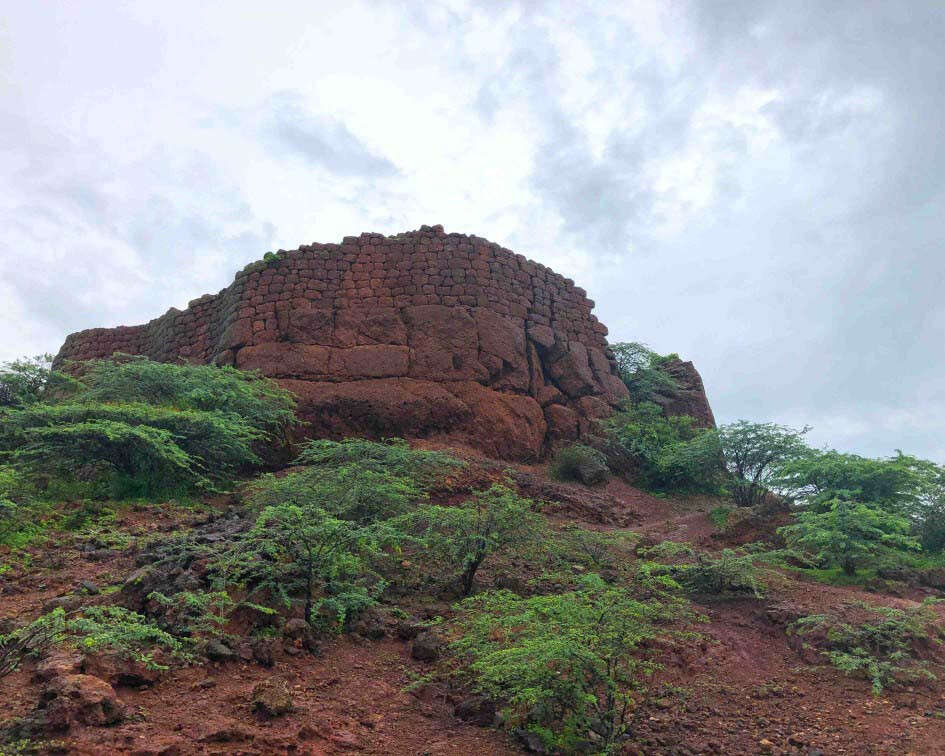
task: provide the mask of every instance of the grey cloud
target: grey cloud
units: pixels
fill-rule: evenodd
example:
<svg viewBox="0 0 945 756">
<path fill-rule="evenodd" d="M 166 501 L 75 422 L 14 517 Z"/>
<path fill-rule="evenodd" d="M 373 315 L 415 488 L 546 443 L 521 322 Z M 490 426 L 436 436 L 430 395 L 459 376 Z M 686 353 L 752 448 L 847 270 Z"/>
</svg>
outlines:
<svg viewBox="0 0 945 756">
<path fill-rule="evenodd" d="M 310 165 L 322 167 L 340 176 L 356 176 L 370 178 L 390 177 L 398 173 L 397 168 L 386 158 L 373 152 L 354 135 L 343 122 L 329 116 L 309 113 L 302 105 L 299 98 L 288 94 L 283 94 L 272 99 L 265 107 L 263 131 L 267 138 L 286 156 L 301 158 Z"/>
<path fill-rule="evenodd" d="M 614 338 L 643 340 L 697 359 L 721 418 L 764 417 L 817 424 L 818 417 L 831 417 L 819 440 L 874 453 L 891 452 L 899 436 L 931 454 L 945 454 L 937 428 L 904 427 L 894 433 L 881 422 L 904 407 L 924 406 L 929 416 L 945 417 L 941 329 L 931 325 L 945 322 L 945 264 L 940 251 L 945 219 L 945 100 L 941 92 L 945 60 L 937 47 L 945 34 L 945 15 L 939 7 L 912 3 L 746 3 L 693 3 L 686 15 L 695 49 L 678 69 L 638 63 L 629 27 L 607 42 L 593 23 L 575 29 L 595 50 L 595 69 L 587 83 L 609 99 L 621 97 L 620 70 L 648 116 L 637 131 L 612 130 L 601 158 L 596 158 L 581 128 L 569 120 L 553 86 L 560 64 L 540 28 L 523 27 L 522 48 L 511 53 L 503 89 L 491 84 L 479 95 L 480 106 L 488 115 L 508 97 L 527 97 L 544 130 L 531 182 L 544 202 L 557 211 L 573 244 L 599 258 L 592 291 Z M 719 171 L 712 201 L 677 239 L 657 237 L 662 198 L 642 172 L 645 163 L 670 160 L 694 138 L 708 139 L 705 148 Z M 778 99 L 761 109 L 777 130 L 790 165 L 786 183 L 755 170 L 745 132 L 724 124 L 710 134 L 693 118 L 714 93 L 730 94 L 746 87 L 777 90 Z M 859 100 L 881 97 L 878 111 Z"/>
<path fill-rule="evenodd" d="M 256 220 L 237 189 L 227 186 L 210 163 L 198 154 L 172 156 L 159 149 L 125 166 L 108 160 L 92 142 L 68 140 L 48 134 L 23 152 L 23 167 L 12 174 L 18 192 L 0 208 L 5 234 L 0 243 L 0 276 L 13 289 L 16 303 L 40 332 L 49 334 L 50 342 L 37 346 L 54 351 L 66 333 L 84 328 L 142 322 L 161 314 L 170 304 L 185 305 L 189 299 L 228 283 L 234 271 L 269 248 L 276 233 L 273 224 Z M 198 263 L 206 254 L 220 257 L 219 270 L 201 270 Z M 201 203 L 194 202 L 192 192 L 195 186 L 204 192 Z M 117 183 L 125 187 L 121 193 L 104 189 Z"/>
</svg>

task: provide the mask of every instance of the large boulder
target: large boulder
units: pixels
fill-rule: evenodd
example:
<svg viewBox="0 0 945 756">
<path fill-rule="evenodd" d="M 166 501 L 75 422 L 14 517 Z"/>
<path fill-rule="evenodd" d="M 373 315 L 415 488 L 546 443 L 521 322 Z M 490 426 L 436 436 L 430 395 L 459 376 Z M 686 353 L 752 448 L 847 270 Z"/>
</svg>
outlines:
<svg viewBox="0 0 945 756">
<path fill-rule="evenodd" d="M 659 367 L 678 384 L 678 390 L 658 399 L 668 417 L 687 415 L 695 418 L 697 426 L 705 428 L 712 428 L 716 426 L 715 419 L 707 398 L 701 377 L 691 361 L 683 361 L 677 358 L 671 358 L 664 361 Z"/>
<path fill-rule="evenodd" d="M 115 724 L 122 720 L 124 708 L 111 685 L 96 677 L 85 674 L 71 674 L 54 677 L 45 687 L 40 704 L 43 711 L 42 718 L 47 731 L 64 731 L 76 724 L 95 726 L 105 726 Z"/>
</svg>

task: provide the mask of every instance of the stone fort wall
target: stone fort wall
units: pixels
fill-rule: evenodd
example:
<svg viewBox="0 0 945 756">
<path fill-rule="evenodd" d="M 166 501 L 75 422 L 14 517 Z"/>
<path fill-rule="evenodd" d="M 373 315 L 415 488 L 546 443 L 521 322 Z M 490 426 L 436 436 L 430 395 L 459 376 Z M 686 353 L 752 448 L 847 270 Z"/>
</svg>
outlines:
<svg viewBox="0 0 945 756">
<path fill-rule="evenodd" d="M 585 291 L 546 267 L 479 237 L 445 233 L 440 225 L 388 237 L 373 233 L 346 238 L 339 244 L 314 244 L 272 254 L 240 271 L 228 288 L 192 301 L 184 311 L 173 309 L 144 325 L 93 329 L 69 334 L 55 361 L 98 359 L 119 352 L 144 355 L 156 360 L 223 364 L 258 370 L 282 381 L 301 397 L 300 410 L 314 422 L 315 432 L 414 435 L 456 435 L 493 454 L 522 458 L 540 457 L 551 441 L 574 438 L 627 395 L 605 341 L 607 330 L 596 318 Z M 528 431 L 517 430 L 508 444 L 483 437 L 521 423 Z"/>
</svg>

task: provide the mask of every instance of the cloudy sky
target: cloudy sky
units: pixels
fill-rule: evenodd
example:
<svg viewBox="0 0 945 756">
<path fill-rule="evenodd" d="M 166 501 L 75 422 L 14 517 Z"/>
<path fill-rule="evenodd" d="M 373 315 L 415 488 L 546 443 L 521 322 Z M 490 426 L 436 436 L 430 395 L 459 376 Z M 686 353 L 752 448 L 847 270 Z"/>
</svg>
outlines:
<svg viewBox="0 0 945 756">
<path fill-rule="evenodd" d="M 813 442 L 868 454 L 888 454 L 897 448 L 945 462 L 945 4 L 938 2 L 699 0 L 691 2 L 274 2 L 35 2 L 11 2 L 0 17 L 0 358 L 57 349 L 66 333 L 89 327 L 142 322 L 228 283 L 237 269 L 270 250 L 370 231 L 394 233 L 427 223 L 490 238 L 573 277 L 588 290 L 614 340 L 636 340 L 696 361 L 720 421 L 744 418 L 814 425 Z"/>
</svg>

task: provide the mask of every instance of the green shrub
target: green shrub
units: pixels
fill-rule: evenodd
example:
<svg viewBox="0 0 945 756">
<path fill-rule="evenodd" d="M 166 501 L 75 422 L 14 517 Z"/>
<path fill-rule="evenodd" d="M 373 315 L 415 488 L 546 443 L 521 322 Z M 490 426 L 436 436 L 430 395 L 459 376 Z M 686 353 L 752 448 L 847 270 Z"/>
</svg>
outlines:
<svg viewBox="0 0 945 756">
<path fill-rule="evenodd" d="M 142 403 L 179 409 L 221 413 L 239 418 L 250 427 L 279 437 L 285 429 L 295 424 L 295 401 L 291 393 L 279 387 L 277 383 L 256 373 L 223 366 L 163 363 L 126 355 L 117 355 L 112 359 L 84 363 L 87 368 L 81 379 L 86 388 L 75 398 L 85 401 L 109 403 Z"/>
<path fill-rule="evenodd" d="M 676 355 L 662 356 L 654 352 L 644 345 L 636 342 L 611 344 L 611 349 L 616 359 L 619 376 L 628 388 L 631 402 L 635 404 L 643 402 L 655 402 L 678 394 L 681 390 L 679 383 L 661 367 L 663 363 Z"/>
<path fill-rule="evenodd" d="M 15 548 L 23 547 L 40 531 L 40 524 L 36 519 L 37 509 L 32 488 L 19 471 L 11 466 L 0 465 L 0 544 Z"/>
<path fill-rule="evenodd" d="M 381 443 L 357 438 L 351 438 L 342 441 L 312 440 L 304 447 L 296 460 L 297 464 L 331 468 L 356 464 L 360 469 L 409 479 L 422 488 L 431 485 L 450 471 L 464 464 L 447 454 L 440 452 L 412 449 L 407 442 L 401 439 L 388 439 Z"/>
<path fill-rule="evenodd" d="M 690 594 L 750 594 L 760 598 L 766 590 L 768 581 L 774 577 L 774 571 L 765 565 L 784 566 L 786 552 L 774 550 L 766 550 L 764 544 L 755 544 L 734 549 L 724 549 L 716 553 L 697 552 L 689 543 L 665 541 L 655 546 L 638 550 L 640 554 L 648 560 L 647 569 L 650 574 L 668 576 Z"/>
<path fill-rule="evenodd" d="M 226 634 L 223 629 L 235 604 L 226 591 L 181 591 L 168 596 L 159 592 L 153 592 L 146 597 L 160 608 L 162 615 L 160 622 L 163 626 L 188 639 L 211 639 L 224 638 Z"/>
<path fill-rule="evenodd" d="M 49 395 L 71 392 L 77 385 L 75 379 L 51 369 L 52 355 L 45 354 L 30 358 L 24 358 L 0 365 L 0 407 L 24 406 L 41 400 Z"/>
<path fill-rule="evenodd" d="M 205 366 L 171 365 L 136 359 L 89 362 L 83 386 L 68 397 L 57 397 L 0 412 L 0 453 L 34 477 L 56 476 L 74 481 L 78 489 L 119 498 L 198 488 L 214 490 L 244 468 L 262 465 L 257 449 L 278 439 L 286 425 L 293 421 L 291 396 L 270 381 L 230 369 Z"/>
<path fill-rule="evenodd" d="M 185 662 L 191 659 L 181 640 L 160 629 L 141 615 L 118 606 L 90 606 L 71 616 L 58 608 L 19 628 L 6 635 L 0 635 L 0 677 L 15 670 L 26 657 L 40 655 L 61 644 L 66 644 L 83 652 L 106 651 L 143 664 L 151 669 L 167 669 L 166 665 L 160 663 L 154 658 L 155 651 L 160 651 L 173 659 Z"/>
<path fill-rule="evenodd" d="M 288 606 L 301 597 L 307 618 L 312 624 L 338 629 L 359 612 L 374 603 L 386 585 L 374 568 L 374 563 L 383 557 L 382 547 L 402 541 L 403 535 L 392 524 L 392 520 L 409 513 L 425 496 L 426 487 L 460 464 L 445 454 L 411 449 L 404 441 L 393 440 L 383 443 L 352 439 L 340 442 L 320 440 L 309 443 L 296 461 L 305 466 L 282 476 L 264 475 L 247 487 L 246 497 L 258 517 L 250 531 L 239 539 L 237 546 L 217 562 L 216 569 L 249 590 L 251 595 L 274 599 Z"/>
<path fill-rule="evenodd" d="M 702 554 L 698 555 L 693 563 L 674 566 L 670 571 L 673 577 L 688 591 L 699 594 L 749 593 L 757 597 L 762 597 L 766 585 L 756 564 L 759 555 L 750 551 L 746 552 L 732 549 L 724 549 L 716 555 Z"/>
<path fill-rule="evenodd" d="M 118 606 L 94 606 L 83 609 L 76 617 L 65 620 L 65 630 L 67 635 L 80 650 L 90 652 L 105 650 L 144 664 L 149 668 L 162 669 L 166 666 L 155 661 L 153 651 L 158 648 L 177 660 L 186 661 L 190 658 L 180 640 L 160 629 L 141 615 Z"/>
<path fill-rule="evenodd" d="M 544 519 L 532 511 L 532 502 L 521 498 L 513 490 L 501 485 L 494 485 L 487 490 L 475 493 L 471 498 L 455 506 L 424 505 L 392 521 L 392 529 L 408 537 L 402 539 L 404 548 L 420 554 L 426 568 L 440 576 L 456 582 L 462 595 L 468 595 L 472 589 L 476 574 L 483 563 L 492 556 L 533 543 L 544 527 Z"/>
<path fill-rule="evenodd" d="M 815 645 L 834 667 L 845 673 L 863 676 L 870 681 L 874 695 L 879 695 L 890 683 L 924 678 L 935 679 L 927 664 L 916 656 L 917 649 L 929 643 L 941 644 L 945 634 L 933 605 L 937 600 L 927 599 L 920 606 L 904 609 L 871 605 L 856 601 L 850 606 L 875 616 L 873 620 L 860 622 L 844 620 L 838 613 L 815 615 L 800 618 L 789 626 L 788 632 L 805 638 L 808 646 Z"/>
<path fill-rule="evenodd" d="M 853 576 L 864 562 L 881 557 L 891 559 L 908 550 L 920 550 L 921 546 L 916 539 L 910 536 L 911 524 L 907 518 L 864 503 L 841 498 L 821 503 L 825 511 L 804 511 L 797 514 L 795 524 L 783 527 L 778 530 L 790 547 L 806 551 L 826 565 L 839 565 L 848 576 Z"/>
<path fill-rule="evenodd" d="M 249 592 L 249 597 L 260 596 L 264 600 L 277 600 L 289 607 L 301 596 L 306 619 L 315 626 L 340 628 L 352 615 L 373 603 L 383 586 L 370 567 L 370 557 L 380 556 L 380 543 L 373 526 L 339 518 L 321 499 L 310 499 L 303 501 L 286 501 L 264 506 L 253 527 L 213 566 L 225 583 L 236 583 Z"/>
<path fill-rule="evenodd" d="M 731 507 L 723 506 L 714 507 L 708 514 L 709 520 L 717 530 L 724 531 L 729 527 L 733 512 Z"/>
<path fill-rule="evenodd" d="M 260 477 L 247 488 L 248 500 L 256 511 L 268 507 L 288 504 L 304 508 L 313 505 L 339 519 L 364 524 L 381 521 L 406 512 L 425 495 L 422 490 L 413 480 L 383 472 L 363 468 L 357 464 L 347 464 L 337 468 L 312 468 L 294 471 L 283 476 L 269 474 Z"/>
<path fill-rule="evenodd" d="M 560 594 L 522 598 L 508 591 L 489 592 L 460 603 L 461 614 L 454 626 L 460 636 L 449 646 L 455 662 L 473 687 L 504 706 L 503 719 L 510 727 L 522 726 L 540 737 L 546 747 L 556 752 L 617 752 L 627 734 L 635 693 L 645 687 L 645 679 L 656 667 L 642 656 L 640 649 L 668 635 L 658 625 L 671 613 L 658 602 L 640 602 L 622 589 L 608 586 L 596 576 L 588 576 L 582 589 Z"/>
<path fill-rule="evenodd" d="M 714 492 L 718 489 L 721 469 L 720 453 L 711 432 L 696 426 L 693 418 L 686 416 L 666 417 L 658 405 L 648 402 L 643 402 L 613 415 L 608 422 L 609 431 L 636 461 L 638 477 L 645 486 L 657 490 L 681 490 Z"/>
<path fill-rule="evenodd" d="M 554 478 L 565 481 L 577 481 L 589 486 L 605 482 L 608 477 L 608 467 L 605 455 L 593 448 L 580 444 L 574 444 L 558 451 L 550 467 L 549 471 Z"/>
<path fill-rule="evenodd" d="M 589 530 L 570 523 L 553 534 L 545 541 L 545 549 L 556 560 L 567 565 L 576 565 L 597 573 L 621 568 L 634 559 L 636 546 L 640 538 L 639 534 L 629 530 L 606 531 Z"/>
</svg>

